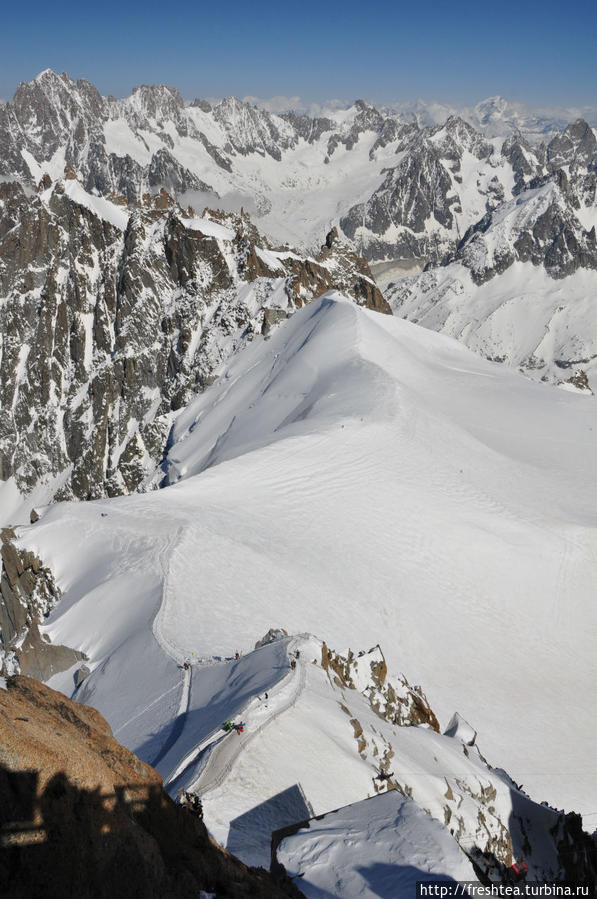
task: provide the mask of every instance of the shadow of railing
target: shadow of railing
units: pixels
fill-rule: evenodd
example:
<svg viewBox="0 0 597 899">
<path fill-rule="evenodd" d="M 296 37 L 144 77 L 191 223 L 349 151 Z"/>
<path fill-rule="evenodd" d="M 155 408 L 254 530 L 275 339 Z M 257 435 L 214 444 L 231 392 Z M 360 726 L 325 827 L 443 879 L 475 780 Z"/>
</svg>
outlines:
<svg viewBox="0 0 597 899">
<path fill-rule="evenodd" d="M 11 771 L 0 765 L 0 896 L 4 899 L 61 898 L 96 899 L 138 895 L 153 897 L 174 877 L 199 873 L 191 850 L 204 847 L 207 839 L 203 826 L 166 797 L 159 783 L 129 783 L 114 787 L 111 792 L 80 787 L 60 771 L 42 785 L 38 771 Z"/>
<path fill-rule="evenodd" d="M 42 794 L 38 795 L 39 776 L 37 771 L 13 772 L 0 766 L 0 849 L 9 845 L 20 846 L 39 842 L 40 838 L 48 839 L 56 832 L 62 832 L 67 824 L 63 819 L 63 812 L 65 807 L 77 812 L 79 822 L 83 820 L 95 830 L 105 834 L 124 816 L 133 820 L 144 816 L 162 807 L 163 789 L 156 784 L 131 783 L 115 787 L 113 793 L 101 792 L 99 788 L 89 790 L 73 785 L 63 773 L 57 773 L 47 784 Z M 61 805 L 58 815 L 56 805 Z M 28 834 L 32 835 L 31 839 L 26 839 Z"/>
</svg>

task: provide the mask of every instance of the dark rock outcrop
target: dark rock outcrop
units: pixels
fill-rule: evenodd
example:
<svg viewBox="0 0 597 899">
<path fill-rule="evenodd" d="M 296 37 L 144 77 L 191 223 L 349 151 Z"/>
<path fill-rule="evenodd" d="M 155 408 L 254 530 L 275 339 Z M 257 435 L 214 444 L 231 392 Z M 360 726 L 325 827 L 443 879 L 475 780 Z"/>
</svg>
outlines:
<svg viewBox="0 0 597 899">
<path fill-rule="evenodd" d="M 65 670 L 86 656 L 65 646 L 51 644 L 39 631 L 39 624 L 49 613 L 60 598 L 60 592 L 56 585 L 52 572 L 32 552 L 20 549 L 16 544 L 14 531 L 8 527 L 0 530 L 1 550 L 0 598 L 0 675 L 16 667 L 24 674 L 43 680 L 58 672 Z"/>
</svg>

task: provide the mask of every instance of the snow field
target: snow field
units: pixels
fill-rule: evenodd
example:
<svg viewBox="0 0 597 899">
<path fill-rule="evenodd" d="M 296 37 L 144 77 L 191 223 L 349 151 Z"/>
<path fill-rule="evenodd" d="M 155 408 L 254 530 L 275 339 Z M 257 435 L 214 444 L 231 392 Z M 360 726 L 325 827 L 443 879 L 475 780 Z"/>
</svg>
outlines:
<svg viewBox="0 0 597 899">
<path fill-rule="evenodd" d="M 300 311 L 267 341 L 257 339 L 179 419 L 170 458 L 174 486 L 156 493 L 97 503 L 56 506 L 22 537 L 55 571 L 66 596 L 46 625 L 53 640 L 87 650 L 94 669 L 80 696 L 102 710 L 123 741 L 169 777 L 202 740 L 288 672 L 284 669 L 217 664 L 193 669 L 188 713 L 177 718 L 181 672 L 163 646 L 180 661 L 191 652 L 204 660 L 248 649 L 272 626 L 318 634 L 339 650 L 382 644 L 390 671 L 404 671 L 411 683 L 421 683 L 443 725 L 457 708 L 478 731 L 484 755 L 502 766 L 535 797 L 579 811 L 596 809 L 597 781 L 589 759 L 596 734 L 590 692 L 577 689 L 595 677 L 593 573 L 597 559 L 591 490 L 597 471 L 595 411 L 586 398 L 527 381 L 512 372 L 478 358 L 453 341 L 400 320 L 369 313 L 331 294 Z M 252 741 L 249 758 L 278 721 Z M 361 798 L 360 792 L 326 808 Z M 295 747 L 300 736 L 295 732 L 286 744 Z M 278 777 L 270 760 L 267 768 L 270 779 Z"/>
<path fill-rule="evenodd" d="M 321 820 L 310 823 L 309 828 L 285 839 L 277 851 L 278 858 L 308 899 L 319 899 L 323 896 L 371 899 L 409 899 L 416 894 L 417 881 L 476 881 L 473 868 L 444 828 L 434 819 L 429 817 L 410 799 L 392 791 L 369 801 L 365 800 L 326 815 Z"/>
</svg>

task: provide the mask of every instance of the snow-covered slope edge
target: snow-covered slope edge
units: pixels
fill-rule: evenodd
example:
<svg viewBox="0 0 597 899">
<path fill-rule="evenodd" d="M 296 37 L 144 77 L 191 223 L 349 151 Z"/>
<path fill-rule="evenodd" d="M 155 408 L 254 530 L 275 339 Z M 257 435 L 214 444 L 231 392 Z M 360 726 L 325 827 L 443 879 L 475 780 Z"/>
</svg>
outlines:
<svg viewBox="0 0 597 899">
<path fill-rule="evenodd" d="M 287 648 L 279 642 L 226 664 L 235 649 L 248 651 L 272 623 L 327 636 L 334 646 L 373 645 L 383 638 L 389 673 L 406 670 L 412 683 L 423 684 L 444 725 L 456 707 L 480 731 L 484 751 L 538 796 L 569 808 L 594 811 L 594 784 L 585 761 L 595 738 L 590 695 L 577 692 L 577 682 L 594 678 L 592 579 L 595 517 L 587 484 L 595 482 L 595 414 L 585 399 L 526 381 L 513 373 L 479 359 L 455 342 L 405 322 L 368 312 L 330 295 L 299 311 L 265 343 L 251 346 L 223 371 L 221 379 L 190 408 L 170 454 L 178 483 L 158 493 L 49 508 L 37 525 L 21 531 L 21 538 L 53 571 L 64 596 L 43 629 L 55 641 L 87 652 L 92 671 L 80 694 L 105 714 L 121 740 L 176 779 L 195 764 L 188 756 L 231 714 L 244 714 L 256 696 L 286 690 Z M 344 723 L 342 740 L 356 741 L 351 720 L 366 713 L 345 715 L 322 680 L 316 680 Z M 290 775 L 283 752 L 267 752 L 282 765 L 271 785 Z M 280 718 L 290 723 L 281 745 L 295 745 L 294 713 Z M 195 662 L 187 680 L 178 666 L 186 656 Z M 359 794 L 329 802 L 328 809 L 363 797 Z M 336 727 L 320 733 L 335 742 Z M 265 743 L 259 736 L 246 759 Z"/>
</svg>

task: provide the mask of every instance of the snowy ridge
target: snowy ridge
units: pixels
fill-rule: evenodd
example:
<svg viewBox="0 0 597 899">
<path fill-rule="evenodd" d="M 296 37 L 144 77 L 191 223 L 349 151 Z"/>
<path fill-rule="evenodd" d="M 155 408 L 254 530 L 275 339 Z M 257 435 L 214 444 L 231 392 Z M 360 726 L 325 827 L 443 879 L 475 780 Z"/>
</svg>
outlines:
<svg viewBox="0 0 597 899">
<path fill-rule="evenodd" d="M 54 641 L 86 650 L 92 671 L 78 695 L 104 713 L 122 741 L 169 776 L 192 783 L 200 773 L 193 752 L 228 719 L 241 714 L 251 730 L 261 724 L 258 699 L 289 674 L 287 645 L 278 642 L 249 653 L 256 639 L 277 622 L 293 633 L 320 632 L 335 646 L 376 645 L 381 635 L 389 672 L 404 671 L 424 688 L 444 725 L 456 709 L 478 730 L 483 751 L 538 797 L 566 807 L 594 811 L 595 782 L 586 764 L 586 748 L 594 740 L 589 691 L 579 695 L 575 685 L 594 670 L 592 581 L 595 518 L 587 485 L 595 480 L 595 412 L 585 398 L 528 382 L 508 370 L 480 360 L 455 342 L 404 322 L 364 311 L 331 295 L 298 312 L 266 342 L 251 346 L 224 370 L 222 377 L 192 405 L 170 454 L 179 482 L 158 493 L 53 507 L 20 537 L 53 569 L 65 596 L 43 628 Z M 376 737 L 380 719 L 363 696 L 355 708 L 313 668 L 313 678 L 292 708 L 271 722 L 236 760 L 221 790 L 235 777 L 237 806 L 227 806 L 217 788 L 208 797 L 225 817 L 212 823 L 217 835 L 256 804 L 252 775 L 260 764 L 277 792 L 292 788 L 284 765 L 275 776 L 272 760 L 285 758 L 281 746 L 298 744 L 312 712 L 309 696 L 322 689 L 322 728 L 314 738 L 327 758 L 337 730 L 354 753 L 353 716 L 363 727 L 368 763 L 361 772 L 358 751 L 350 795 L 318 773 L 300 775 L 302 787 L 317 814 L 359 799 L 372 789 L 371 761 L 378 763 L 394 734 Z M 395 763 L 394 773 L 426 809 L 446 791 L 443 775 L 454 768 L 439 761 L 433 797 L 423 790 L 430 768 Z M 165 593 L 160 553 L 168 562 L 168 606 L 155 631 L 176 656 L 194 661 L 186 713 L 179 715 L 183 673 L 151 633 Z M 426 729 L 397 728 L 405 760 L 421 758 L 417 731 L 436 741 Z M 512 697 L 525 682 L 524 721 Z M 508 812 L 505 804 L 496 821 L 495 839 Z M 301 661 L 317 658 L 317 649 L 301 650 Z M 464 830 L 479 840 L 471 820 Z M 235 648 L 246 654 L 226 662 Z M 566 724 L 553 730 L 553 715 Z"/>
<path fill-rule="evenodd" d="M 18 185 L 0 185 L 6 203 L 0 213 L 0 269 L 5 299 L 0 308 L 0 339 L 4 377 L 0 391 L 2 478 L 2 521 L 7 524 L 28 520 L 31 505 L 75 497 L 85 499 L 151 488 L 162 480 L 161 465 L 173 421 L 186 402 L 216 378 L 219 365 L 246 343 L 269 335 L 289 314 L 333 286 L 358 303 L 390 312 L 366 265 L 333 230 L 315 257 L 273 250 L 247 217 L 206 210 L 202 217 L 180 207 L 164 190 L 132 210 L 121 198 L 104 198 L 89 192 L 71 175 L 50 185 L 44 180 L 39 195 L 27 196 Z"/>
</svg>

